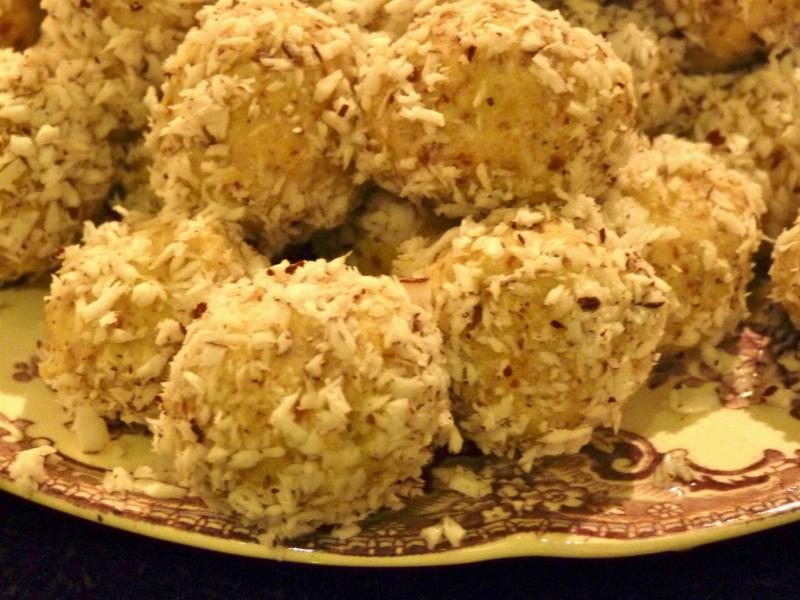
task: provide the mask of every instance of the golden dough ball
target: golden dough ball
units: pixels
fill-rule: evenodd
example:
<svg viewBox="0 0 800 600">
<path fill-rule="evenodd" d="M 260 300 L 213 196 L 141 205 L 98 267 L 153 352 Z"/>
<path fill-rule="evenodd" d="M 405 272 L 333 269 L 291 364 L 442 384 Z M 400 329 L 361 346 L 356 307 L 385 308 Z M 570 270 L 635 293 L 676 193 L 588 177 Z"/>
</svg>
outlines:
<svg viewBox="0 0 800 600">
<path fill-rule="evenodd" d="M 783 231 L 775 241 L 772 256 L 773 261 L 769 273 L 771 282 L 770 297 L 775 301 L 781 304 L 788 314 L 795 326 L 800 328 L 800 276 L 797 275 L 800 271 L 800 225 L 795 222 L 795 225 Z"/>
<path fill-rule="evenodd" d="M 800 104 L 800 49 L 771 55 L 768 62 L 730 80 L 719 76 L 714 79 L 723 81 L 723 85 L 715 85 L 705 92 L 690 134 L 696 140 L 712 144 L 716 153 L 724 157 L 728 164 L 758 180 L 764 191 L 767 213 L 763 220 L 763 229 L 767 235 L 774 238 L 795 221 L 800 203 Z"/>
<path fill-rule="evenodd" d="M 664 337 L 659 347 L 663 352 L 676 352 L 706 343 L 716 344 L 726 335 L 732 333 L 747 313 L 746 296 L 747 287 L 753 276 L 752 260 L 762 238 L 758 220 L 764 211 L 761 188 L 744 174 L 730 168 L 706 146 L 665 134 L 644 146 L 623 171 L 614 189 L 608 194 L 603 206 L 605 219 L 653 265 L 657 274 L 672 287 L 677 303 L 669 318 Z"/>
<path fill-rule="evenodd" d="M 19 50 L 32 46 L 38 40 L 40 33 L 40 27 L 44 14 L 37 0 L 0 0 L 0 47 L 7 47 Z"/>
<path fill-rule="evenodd" d="M 539 456 L 578 452 L 598 426 L 618 426 L 623 404 L 648 377 L 656 357 L 656 349 L 668 315 L 669 288 L 636 253 L 618 244 L 614 234 L 603 229 L 577 229 L 571 222 L 552 213 L 548 207 L 497 210 L 482 222 L 464 221 L 427 250 L 429 266 L 417 274 L 429 277 L 433 307 L 444 336 L 444 347 L 452 380 L 453 412 L 464 437 L 474 441 L 483 452 L 518 458 L 522 467 L 528 470 Z"/>
<path fill-rule="evenodd" d="M 0 283 L 10 282 L 25 275 L 44 272 L 55 265 L 58 252 L 79 237 L 83 221 L 99 216 L 114 178 L 114 167 L 110 149 L 104 140 L 118 124 L 102 102 L 106 81 L 94 62 L 78 58 L 68 59 L 47 49 L 35 47 L 22 54 L 9 49 L 0 49 Z"/>
<path fill-rule="evenodd" d="M 725 67 L 741 63 L 763 50 L 783 47 L 790 48 L 800 43 L 800 0 L 662 0 L 663 6 L 692 41 L 710 56 L 697 55 L 698 66 Z"/>
<path fill-rule="evenodd" d="M 80 56 L 95 60 L 105 71 L 106 77 L 125 87 L 126 92 L 116 104 L 115 111 L 126 120 L 126 126 L 139 131 L 145 128 L 148 116 L 144 103 L 146 92 L 150 86 L 160 87 L 163 80 L 163 61 L 173 53 L 188 30 L 196 24 L 195 15 L 209 0 L 69 0 L 41 0 L 47 16 L 42 24 L 42 43 L 70 56 Z"/>
<path fill-rule="evenodd" d="M 62 267 L 54 278 L 45 305 L 45 334 L 40 372 L 45 382 L 57 392 L 59 401 L 72 415 L 79 407 L 88 406 L 100 417 L 142 424 L 159 413 L 158 400 L 171 358 L 180 347 L 186 326 L 204 310 L 206 299 L 216 285 L 246 276 L 267 264 L 241 241 L 236 230 L 211 213 L 188 219 L 178 215 L 164 213 L 153 219 L 142 219 L 132 213 L 124 222 L 109 222 L 100 226 L 86 225 L 83 244 L 66 248 Z"/>
<path fill-rule="evenodd" d="M 155 427 L 155 451 L 172 458 L 182 482 L 213 505 L 242 515 L 280 538 L 296 537 L 324 524 L 350 525 L 384 506 L 399 508 L 402 498 L 420 493 L 422 468 L 431 460 L 435 446 L 448 443 L 457 451 L 461 443 L 450 412 L 447 375 L 441 348 L 441 337 L 430 314 L 412 302 L 404 288 L 395 279 L 363 276 L 340 260 L 278 264 L 251 283 L 226 286 L 213 297 L 204 316 L 188 327 L 185 344 L 174 360 L 164 392 L 163 412 Z"/>
<path fill-rule="evenodd" d="M 413 204 L 384 190 L 376 189 L 368 195 L 364 202 L 345 224 L 335 230 L 314 237 L 313 244 L 318 254 L 328 259 L 348 254 L 347 261 L 365 275 L 391 274 L 392 264 L 397 257 L 399 248 L 403 242 L 416 237 L 437 238 L 456 223 L 435 215 L 427 206 Z"/>
<path fill-rule="evenodd" d="M 554 190 L 590 191 L 596 193 L 606 188 L 618 162 L 626 160 L 629 135 L 636 119 L 631 69 L 617 57 L 604 41 L 585 30 L 571 27 L 557 14 L 525 0 L 462 0 L 437 6 L 415 20 L 407 32 L 392 44 L 387 36 L 374 36 L 361 66 L 357 94 L 365 113 L 367 141 L 358 161 L 359 169 L 387 190 L 415 201 L 430 199 L 437 213 L 450 217 L 481 214 L 500 206 L 550 197 Z"/>
<path fill-rule="evenodd" d="M 149 142 L 154 155 L 154 187 L 169 205 L 195 210 L 211 201 L 242 209 L 241 221 L 249 235 L 255 237 L 266 254 L 273 255 L 288 243 L 305 241 L 314 231 L 339 226 L 356 201 L 358 190 L 348 169 L 354 150 L 347 137 L 353 132 L 359 115 L 349 79 L 354 74 L 353 39 L 324 14 L 290 0 L 250 0 L 235 3 L 225 0 L 203 12 L 201 27 L 192 31 L 166 65 L 168 75 L 163 102 L 155 108 Z"/>
</svg>

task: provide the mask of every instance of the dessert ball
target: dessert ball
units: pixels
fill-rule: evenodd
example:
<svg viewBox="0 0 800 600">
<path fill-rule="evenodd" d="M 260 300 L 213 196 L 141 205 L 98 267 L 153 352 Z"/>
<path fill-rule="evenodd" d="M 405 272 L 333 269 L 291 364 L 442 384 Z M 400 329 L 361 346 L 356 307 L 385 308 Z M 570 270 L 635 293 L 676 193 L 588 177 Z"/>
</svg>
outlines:
<svg viewBox="0 0 800 600">
<path fill-rule="evenodd" d="M 599 192 L 606 188 L 618 163 L 626 159 L 629 136 L 636 117 L 631 69 L 615 55 L 607 43 L 586 30 L 572 27 L 560 16 L 526 0 L 461 0 L 438 5 L 414 20 L 406 33 L 392 43 L 388 36 L 374 38 L 359 67 L 358 98 L 364 111 L 367 139 L 358 159 L 359 170 L 389 191 L 416 202 L 429 198 L 438 214 L 450 217 L 485 214 L 496 207 L 550 197 L 555 190 Z"/>
<path fill-rule="evenodd" d="M 107 78 L 125 87 L 126 93 L 114 108 L 127 127 L 141 131 L 147 123 L 147 112 L 143 101 L 149 86 L 160 86 L 163 79 L 162 62 L 173 53 L 185 34 L 195 23 L 195 14 L 208 0 L 62 0 L 41 0 L 48 14 L 42 25 L 43 37 L 42 42 L 67 56 L 80 56 L 94 60 L 103 70 Z"/>
<path fill-rule="evenodd" d="M 358 112 L 349 81 L 355 70 L 351 35 L 320 12 L 290 0 L 249 0 L 242 2 L 223 1 L 203 12 L 201 27 L 192 31 L 166 66 L 168 76 L 162 104 L 154 109 L 150 146 L 154 155 L 153 185 L 168 205 L 194 211 L 211 201 L 242 209 L 241 221 L 248 235 L 255 238 L 264 252 L 273 256 L 289 242 L 303 242 L 316 230 L 333 228 L 342 223 L 357 198 L 357 189 L 347 168 L 353 154 L 352 144 L 345 141 L 355 128 Z"/>
<path fill-rule="evenodd" d="M 651 145 L 646 143 L 622 172 L 613 190 L 608 193 L 603 206 L 605 220 L 632 245 L 640 250 L 643 256 L 672 288 L 677 302 L 668 320 L 664 337 L 658 349 L 667 352 L 675 352 L 708 342 L 714 344 L 733 331 L 747 313 L 746 289 L 753 276 L 752 258 L 762 239 L 758 221 L 764 210 L 760 186 L 745 175 L 726 166 L 724 162 L 713 154 L 710 146 L 666 135 L 655 139 Z"/>
<path fill-rule="evenodd" d="M 104 103 L 119 121 L 117 129 L 108 141 L 117 168 L 110 204 L 120 203 L 135 209 L 154 210 L 161 207 L 149 185 L 150 158 L 139 139 L 149 120 L 145 100 L 149 88 L 160 88 L 163 81 L 163 63 L 175 50 L 187 31 L 196 24 L 195 15 L 208 0 L 41 0 L 48 14 L 42 25 L 42 43 L 60 55 L 82 57 L 95 63 L 107 83 L 102 95 Z M 153 91 L 152 101 L 156 102 L 157 94 Z"/>
<path fill-rule="evenodd" d="M 787 229 L 776 239 L 772 255 L 773 262 L 769 273 L 771 281 L 770 297 L 781 304 L 788 314 L 796 327 L 800 327 L 800 224 L 796 224 L 792 227 Z"/>
<path fill-rule="evenodd" d="M 22 54 L 9 49 L 0 49 L 0 283 L 10 282 L 24 275 L 43 272 L 54 266 L 59 249 L 77 240 L 84 220 L 95 218 L 101 210 L 114 178 L 114 167 L 110 149 L 103 141 L 117 123 L 103 103 L 108 88 L 101 72 L 92 61 L 66 58 L 43 48 L 35 47 Z"/>
<path fill-rule="evenodd" d="M 557 216 L 548 207 L 498 210 L 482 223 L 467 219 L 429 248 L 430 264 L 421 274 L 429 277 L 434 311 L 443 334 L 448 369 L 452 379 L 453 410 L 459 429 L 485 453 L 518 458 L 526 470 L 538 456 L 578 452 L 598 426 L 617 426 L 625 400 L 648 378 L 668 313 L 669 288 L 638 254 L 620 245 L 611 231 L 576 228 L 571 221 Z"/>
<path fill-rule="evenodd" d="M 707 64 L 717 64 L 721 66 L 735 65 L 752 57 L 760 51 L 777 47 L 792 47 L 800 43 L 800 0 L 662 0 L 663 6 L 692 41 L 700 46 L 713 60 L 706 59 Z"/>
<path fill-rule="evenodd" d="M 794 222 L 800 203 L 800 49 L 771 55 L 769 61 L 740 76 L 709 89 L 705 95 L 691 133 L 694 139 L 710 143 L 729 164 L 757 179 L 762 186 L 768 211 L 764 219 L 763 228 L 768 236 L 777 237 L 782 230 Z"/>
<path fill-rule="evenodd" d="M 680 116 L 690 98 L 681 84 L 683 80 L 681 66 L 689 46 L 684 35 L 676 35 L 677 30 L 673 21 L 655 6 L 652 0 L 635 0 L 626 4 L 610 3 L 604 0 L 547 0 L 538 3 L 546 8 L 559 10 L 564 18 L 573 26 L 585 28 L 606 39 L 619 58 L 631 66 L 637 103 L 637 116 L 640 130 L 650 133 L 657 133 L 670 127 Z"/>
<path fill-rule="evenodd" d="M 226 286 L 216 293 L 203 316 L 188 327 L 185 344 L 173 361 L 164 393 L 163 412 L 155 426 L 155 451 L 172 458 L 178 473 L 192 490 L 220 508 L 232 510 L 282 538 L 298 536 L 324 524 L 351 524 L 384 506 L 399 507 L 402 498 L 421 492 L 421 468 L 430 461 L 435 446 L 448 442 L 457 451 L 461 440 L 452 422 L 440 335 L 431 316 L 412 302 L 404 288 L 394 279 L 363 276 L 339 259 L 332 262 L 280 263 L 254 282 Z"/>
<path fill-rule="evenodd" d="M 87 224 L 83 244 L 65 248 L 63 265 L 54 278 L 45 305 L 45 334 L 40 372 L 44 380 L 57 392 L 59 401 L 71 415 L 81 406 L 90 406 L 98 416 L 140 424 L 158 414 L 158 399 L 170 360 L 180 347 L 187 325 L 202 314 L 211 290 L 222 283 L 244 277 L 266 264 L 241 241 L 237 231 L 211 211 L 191 219 L 166 212 L 149 220 L 130 213 L 123 222 L 109 222 L 98 227 Z"/>
<path fill-rule="evenodd" d="M 402 243 L 414 237 L 437 238 L 456 223 L 438 216 L 423 204 L 414 204 L 381 189 L 376 189 L 369 194 L 362 205 L 340 228 L 317 236 L 313 239 L 315 249 L 321 256 L 333 258 L 349 253 L 346 261 L 367 276 L 392 273 L 392 264 Z"/>
<path fill-rule="evenodd" d="M 20 50 L 32 46 L 40 36 L 40 25 L 44 15 L 37 0 L 0 0 L 0 47 L 8 47 Z"/>
</svg>

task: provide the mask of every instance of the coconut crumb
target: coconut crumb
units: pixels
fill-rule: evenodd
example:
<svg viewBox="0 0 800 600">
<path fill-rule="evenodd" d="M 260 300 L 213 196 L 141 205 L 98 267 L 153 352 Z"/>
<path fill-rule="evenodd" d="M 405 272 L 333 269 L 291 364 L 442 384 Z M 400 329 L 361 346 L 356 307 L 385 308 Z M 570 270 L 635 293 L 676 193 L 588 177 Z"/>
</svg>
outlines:
<svg viewBox="0 0 800 600">
<path fill-rule="evenodd" d="M 151 467 L 141 467 L 136 469 L 133 474 L 121 467 L 116 467 L 105 474 L 102 484 L 104 490 L 114 493 L 136 493 L 157 499 L 178 499 L 186 497 L 187 489 L 153 478 L 157 475 Z"/>
<path fill-rule="evenodd" d="M 101 484 L 104 490 L 113 493 L 125 493 L 133 491 L 134 487 L 134 480 L 132 475 L 123 467 L 115 467 L 105 474 Z"/>
<path fill-rule="evenodd" d="M 489 495 L 492 491 L 491 479 L 485 478 L 474 472 L 460 465 L 453 467 L 446 467 L 434 469 L 433 473 L 435 477 L 441 481 L 452 490 L 471 498 L 477 499 Z"/>
<path fill-rule="evenodd" d="M 695 480 L 696 476 L 689 463 L 687 455 L 685 450 L 673 450 L 665 454 L 661 462 L 654 471 L 652 477 L 652 481 L 655 486 L 666 489 L 671 488 L 677 483 L 689 483 Z"/>
<path fill-rule="evenodd" d="M 429 550 L 433 550 L 437 546 L 445 539 L 453 548 L 459 548 L 467 532 L 460 524 L 450 517 L 446 516 L 437 524 L 429 527 L 423 528 L 420 532 Z"/>
<path fill-rule="evenodd" d="M 345 540 L 353 537 L 357 535 L 361 532 L 361 528 L 358 524 L 354 523 L 349 524 L 332 529 L 331 535 L 335 538 L 339 540 Z"/>
<path fill-rule="evenodd" d="M 96 453 L 101 451 L 107 446 L 110 441 L 110 437 L 105 420 L 99 416 L 93 407 L 86 405 L 81 405 L 76 408 L 74 420 L 72 426 L 72 431 L 76 434 L 79 451 L 86 453 Z"/>
<path fill-rule="evenodd" d="M 47 480 L 48 476 L 45 468 L 45 464 L 47 457 L 57 453 L 57 449 L 48 445 L 46 445 L 19 452 L 9 466 L 8 471 L 11 478 L 20 488 L 25 494 L 31 494 L 38 490 L 40 484 Z"/>
<path fill-rule="evenodd" d="M 669 396 L 669 405 L 672 410 L 681 414 L 688 415 L 694 415 L 714 410 L 721 407 L 719 395 L 719 384 L 712 382 L 708 382 L 696 387 L 682 387 L 679 389 L 671 389 Z"/>
<path fill-rule="evenodd" d="M 13 423 L 0 421 L 0 429 L 7 431 L 7 435 L 0 437 L 0 440 L 6 442 L 11 443 L 15 443 L 19 442 L 24 439 L 24 435 L 22 431 L 15 425 Z"/>
</svg>

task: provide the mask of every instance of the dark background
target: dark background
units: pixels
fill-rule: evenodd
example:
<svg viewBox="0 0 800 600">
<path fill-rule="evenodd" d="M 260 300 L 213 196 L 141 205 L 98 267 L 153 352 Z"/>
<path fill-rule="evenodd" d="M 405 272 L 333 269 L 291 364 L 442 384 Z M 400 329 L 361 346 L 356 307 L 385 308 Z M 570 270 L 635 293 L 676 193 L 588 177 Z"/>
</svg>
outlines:
<svg viewBox="0 0 800 600">
<path fill-rule="evenodd" d="M 145 538 L 71 517 L 0 492 L 0 598 L 138 598 L 268 598 L 292 600 L 364 597 L 377 600 L 397 598 L 527 598 L 532 600 L 630 598 L 698 600 L 709 598 L 800 598 L 800 523 L 735 540 L 726 541 L 685 552 L 609 560 L 529 558 L 497 561 L 471 565 L 417 569 L 351 569 L 297 565 L 217 554 Z"/>
</svg>

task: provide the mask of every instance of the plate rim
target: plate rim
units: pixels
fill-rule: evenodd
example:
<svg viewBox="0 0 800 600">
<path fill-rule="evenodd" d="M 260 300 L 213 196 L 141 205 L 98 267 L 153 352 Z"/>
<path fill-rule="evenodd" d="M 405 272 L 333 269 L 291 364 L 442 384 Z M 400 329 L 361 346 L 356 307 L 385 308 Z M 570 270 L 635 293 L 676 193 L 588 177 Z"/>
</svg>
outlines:
<svg viewBox="0 0 800 600">
<path fill-rule="evenodd" d="M 134 520 L 110 512 L 95 510 L 74 504 L 65 499 L 37 490 L 31 492 L 23 489 L 11 479 L 0 478 L 0 490 L 47 508 L 104 526 L 161 541 L 235 556 L 300 564 L 336 567 L 365 568 L 404 568 L 449 566 L 479 563 L 505 559 L 522 558 L 608 559 L 686 551 L 701 546 L 745 536 L 800 521 L 800 507 L 777 508 L 774 513 L 739 522 L 718 522 L 702 528 L 671 534 L 626 540 L 597 538 L 548 531 L 544 536 L 531 532 L 514 534 L 489 542 L 466 547 L 399 556 L 370 556 L 339 554 L 318 550 L 307 550 L 281 546 L 270 547 L 255 543 L 217 537 L 201 533 L 180 530 L 164 525 Z"/>
</svg>

